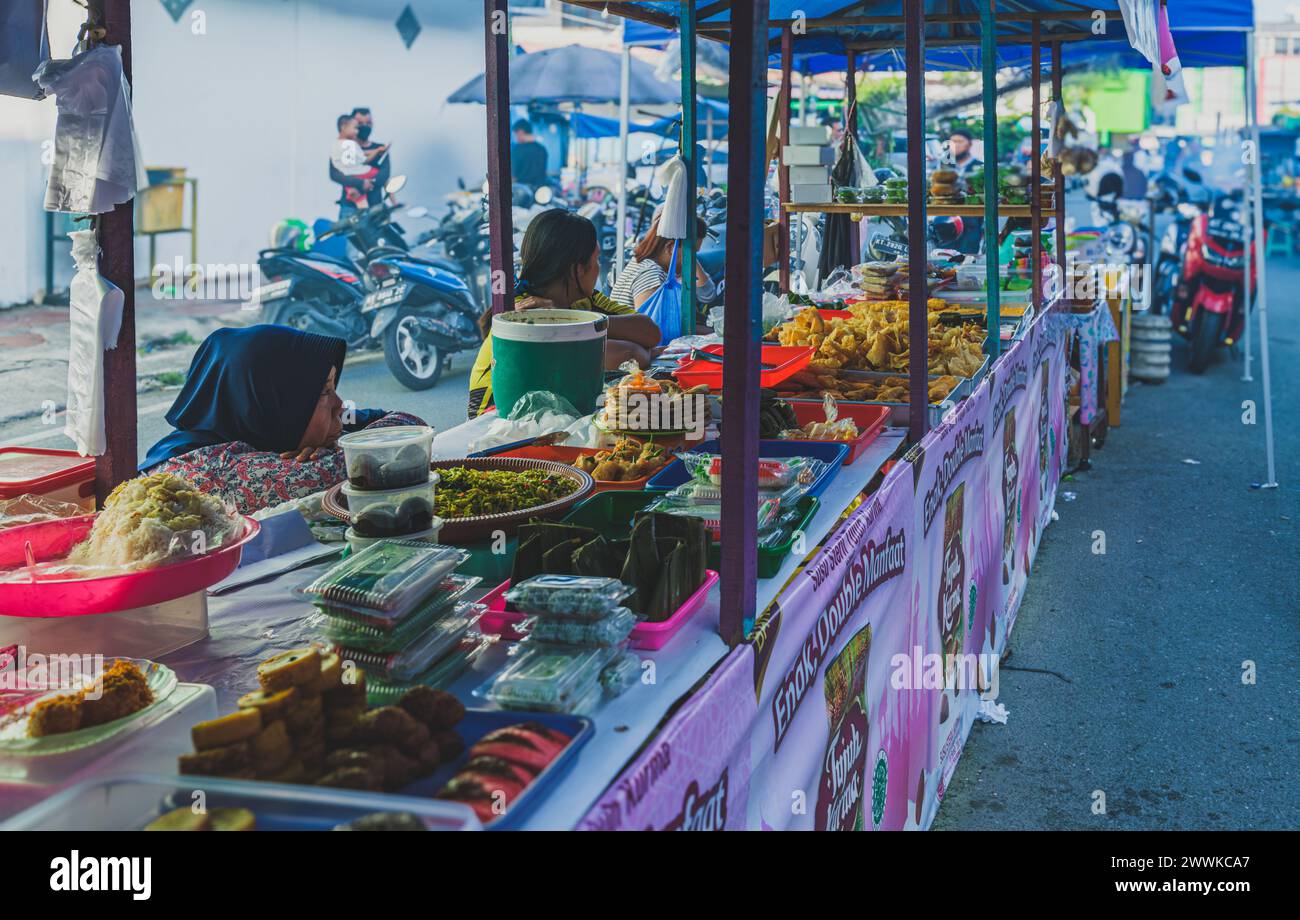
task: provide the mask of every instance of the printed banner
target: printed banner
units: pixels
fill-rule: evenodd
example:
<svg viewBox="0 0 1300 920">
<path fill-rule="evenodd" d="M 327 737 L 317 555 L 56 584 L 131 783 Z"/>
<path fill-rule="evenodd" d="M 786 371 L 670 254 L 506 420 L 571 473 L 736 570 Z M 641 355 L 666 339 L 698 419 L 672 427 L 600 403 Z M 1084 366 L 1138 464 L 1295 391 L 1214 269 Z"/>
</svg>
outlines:
<svg viewBox="0 0 1300 920">
<path fill-rule="evenodd" d="M 734 651 L 597 802 L 580 829 L 922 829 L 931 826 L 983 698 L 996 699 L 998 658 L 1005 647 L 1044 527 L 1049 522 L 1065 458 L 1066 358 L 1064 325 L 1048 313 L 996 362 L 982 384 L 892 470 L 878 491 L 842 523 L 784 589 L 745 643 Z"/>
</svg>

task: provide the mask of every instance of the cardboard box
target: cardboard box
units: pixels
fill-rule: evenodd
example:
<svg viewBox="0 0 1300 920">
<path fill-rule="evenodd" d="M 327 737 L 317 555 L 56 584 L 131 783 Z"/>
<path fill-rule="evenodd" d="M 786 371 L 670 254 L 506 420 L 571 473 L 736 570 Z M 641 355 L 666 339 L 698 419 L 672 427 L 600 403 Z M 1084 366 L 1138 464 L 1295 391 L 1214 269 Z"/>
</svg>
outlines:
<svg viewBox="0 0 1300 920">
<path fill-rule="evenodd" d="M 783 161 L 786 165 L 795 166 L 812 166 L 817 165 L 830 166 L 834 164 L 835 152 L 830 146 L 814 146 L 788 145 L 783 148 Z"/>
<path fill-rule="evenodd" d="M 830 166 L 789 166 L 789 183 L 794 184 L 823 184 L 830 181 Z"/>
<path fill-rule="evenodd" d="M 790 130 L 790 141 L 792 145 L 806 145 L 819 146 L 829 144 L 832 137 L 830 125 L 821 125 L 807 126 L 791 125 Z"/>
<path fill-rule="evenodd" d="M 803 184 L 791 184 L 790 189 L 790 202 L 799 204 L 812 203 L 828 203 L 832 201 L 832 192 L 830 182 L 823 183 Z"/>
</svg>

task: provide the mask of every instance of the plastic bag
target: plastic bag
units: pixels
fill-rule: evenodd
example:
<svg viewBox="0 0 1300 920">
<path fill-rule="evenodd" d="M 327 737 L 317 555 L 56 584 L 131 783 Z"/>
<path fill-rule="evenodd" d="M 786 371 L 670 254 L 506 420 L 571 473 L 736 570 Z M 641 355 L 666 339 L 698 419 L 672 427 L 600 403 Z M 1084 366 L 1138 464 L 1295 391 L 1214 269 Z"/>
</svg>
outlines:
<svg viewBox="0 0 1300 920">
<path fill-rule="evenodd" d="M 783 459 L 760 458 L 758 462 L 758 485 L 760 489 L 771 489 L 786 488 L 794 484 L 811 485 L 821 474 L 825 466 L 822 461 L 806 457 L 792 457 Z M 683 453 L 679 455 L 692 478 L 717 485 L 722 484 L 722 457 L 716 454 L 694 453 Z"/>
<path fill-rule="evenodd" d="M 104 375 L 104 350 L 116 347 L 124 304 L 124 293 L 100 275 L 98 264 L 100 251 L 95 231 L 70 232 L 73 256 L 77 269 L 70 286 L 70 326 L 67 405 L 64 432 L 71 439 L 82 456 L 98 456 L 106 450 Z"/>
<path fill-rule="evenodd" d="M 824 422 L 810 422 L 801 428 L 782 431 L 779 436 L 782 440 L 853 441 L 858 437 L 859 431 L 855 422 L 850 418 L 839 418 L 836 400 L 830 392 L 825 392 L 823 400 Z"/>
<path fill-rule="evenodd" d="M 550 391 L 531 391 L 518 398 L 508 417 L 495 419 L 480 436 L 468 442 L 468 451 L 473 453 L 511 443 L 563 432 L 571 434 L 585 430 L 590 425 L 590 416 L 586 416 L 586 425 L 580 424 L 584 419 L 568 400 Z M 561 443 L 574 444 L 578 442 L 567 437 Z"/>
<path fill-rule="evenodd" d="M 764 334 L 792 317 L 795 311 L 789 300 L 789 296 L 785 294 L 778 296 L 766 291 L 762 299 L 762 328 Z M 723 335 L 725 307 L 718 306 L 710 309 L 708 316 L 708 323 L 718 336 Z"/>
<path fill-rule="evenodd" d="M 0 530 L 33 523 L 38 523 L 84 515 L 86 511 L 78 504 L 53 500 L 46 497 L 32 494 L 23 494 L 11 499 L 0 500 Z"/>
<path fill-rule="evenodd" d="M 680 242 L 674 242 L 673 250 L 666 278 L 663 284 L 636 310 L 655 321 L 660 331 L 660 345 L 665 346 L 682 334 L 683 327 L 682 304 L 682 285 L 677 276 L 677 262 Z"/>
</svg>

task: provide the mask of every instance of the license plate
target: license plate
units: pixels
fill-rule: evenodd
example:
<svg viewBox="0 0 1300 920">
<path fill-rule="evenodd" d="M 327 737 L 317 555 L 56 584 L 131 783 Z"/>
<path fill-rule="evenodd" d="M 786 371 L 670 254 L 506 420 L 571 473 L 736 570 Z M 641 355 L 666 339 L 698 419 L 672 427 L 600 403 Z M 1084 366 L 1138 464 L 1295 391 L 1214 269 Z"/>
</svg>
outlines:
<svg viewBox="0 0 1300 920">
<path fill-rule="evenodd" d="M 393 305 L 401 302 L 406 298 L 410 286 L 404 282 L 381 288 L 368 294 L 363 301 L 362 310 L 371 310 Z"/>
<path fill-rule="evenodd" d="M 291 286 L 291 280 L 285 279 L 258 288 L 251 294 L 250 303 L 259 304 L 267 303 L 287 295 Z"/>
<path fill-rule="evenodd" d="M 1230 238 L 1236 240 L 1244 239 L 1244 229 L 1241 224 L 1234 221 L 1226 220 L 1215 220 L 1210 222 L 1208 230 L 1211 236 Z"/>
</svg>

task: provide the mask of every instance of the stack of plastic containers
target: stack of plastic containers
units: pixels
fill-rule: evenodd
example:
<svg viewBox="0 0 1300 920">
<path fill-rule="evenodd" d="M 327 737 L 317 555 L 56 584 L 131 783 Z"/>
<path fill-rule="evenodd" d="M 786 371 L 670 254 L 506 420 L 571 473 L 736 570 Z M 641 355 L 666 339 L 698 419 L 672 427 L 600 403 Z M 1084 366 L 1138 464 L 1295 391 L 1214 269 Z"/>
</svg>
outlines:
<svg viewBox="0 0 1300 920">
<path fill-rule="evenodd" d="M 507 668 L 481 693 L 501 708 L 583 714 L 592 711 L 605 698 L 619 695 L 640 677 L 640 658 L 627 650 L 628 637 L 639 620 L 622 603 L 635 590 L 614 578 L 541 574 L 512 587 L 505 596 L 517 609 L 531 615 L 526 623 L 527 634 Z"/>
<path fill-rule="evenodd" d="M 466 551 L 422 541 L 382 540 L 362 549 L 298 590 L 319 609 L 315 624 L 345 663 L 350 662 L 365 672 L 368 701 L 373 705 L 387 705 L 413 686 L 426 685 L 445 690 L 494 640 L 478 633 L 477 624 L 485 608 L 463 600 L 481 579 L 459 575 L 454 570 L 470 556 Z"/>
<path fill-rule="evenodd" d="M 435 489 L 440 477 L 429 468 L 434 430 L 426 426 L 394 426 L 368 429 L 344 435 L 338 442 L 344 452 L 348 478 L 343 487 L 352 521 L 346 535 L 353 549 L 364 548 L 377 540 L 398 538 L 436 542 L 443 521 L 435 515 Z"/>
</svg>

